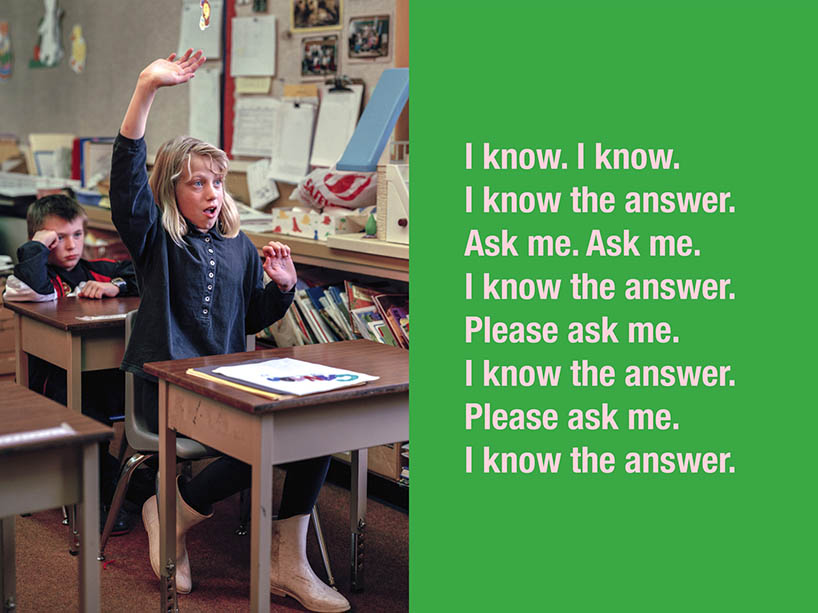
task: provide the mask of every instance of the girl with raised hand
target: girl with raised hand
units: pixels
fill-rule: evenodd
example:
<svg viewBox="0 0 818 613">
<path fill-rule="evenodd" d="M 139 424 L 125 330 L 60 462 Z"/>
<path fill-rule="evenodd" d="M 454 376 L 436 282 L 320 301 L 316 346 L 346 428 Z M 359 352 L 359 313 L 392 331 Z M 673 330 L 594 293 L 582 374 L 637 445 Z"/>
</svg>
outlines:
<svg viewBox="0 0 818 613">
<path fill-rule="evenodd" d="M 122 367 L 134 373 L 135 405 L 154 431 L 158 431 L 158 387 L 156 381 L 142 371 L 143 363 L 244 351 L 246 334 L 257 332 L 282 317 L 291 303 L 297 278 L 289 247 L 273 240 L 263 247 L 263 264 L 252 242 L 240 231 L 238 211 L 223 186 L 228 166 L 227 155 L 216 147 L 190 137 L 178 137 L 164 144 L 159 151 L 149 180 L 146 170 L 145 127 L 153 99 L 160 88 L 186 83 L 206 60 L 200 51 L 188 50 L 183 56 L 155 60 L 141 72 L 113 149 L 110 197 L 113 221 L 132 257 L 143 296 L 124 358 Z M 306 559 L 305 545 L 309 516 L 327 473 L 328 456 L 289 464 L 278 519 L 274 522 L 271 561 L 271 592 L 294 597 L 309 610 L 321 612 L 348 611 L 349 602 L 315 575 Z M 190 564 L 185 544 L 185 532 L 213 514 L 212 504 L 250 486 L 250 466 L 225 456 L 210 464 L 191 481 L 177 480 L 176 592 L 189 593 L 192 588 Z M 159 578 L 159 526 L 156 496 L 146 502 L 141 513 L 149 539 L 151 566 Z M 262 269 L 272 281 L 264 287 Z"/>
</svg>

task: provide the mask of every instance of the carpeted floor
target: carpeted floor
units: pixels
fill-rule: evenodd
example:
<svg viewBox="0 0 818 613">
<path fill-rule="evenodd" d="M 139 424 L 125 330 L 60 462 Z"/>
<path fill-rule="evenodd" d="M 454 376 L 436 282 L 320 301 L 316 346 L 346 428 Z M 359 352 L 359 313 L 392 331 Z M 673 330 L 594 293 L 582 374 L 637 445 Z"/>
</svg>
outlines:
<svg viewBox="0 0 818 613">
<path fill-rule="evenodd" d="M 348 512 L 349 491 L 328 482 L 323 488 L 318 502 L 322 524 L 338 588 L 351 602 L 353 611 L 371 613 L 408 611 L 408 517 L 406 513 L 372 500 L 368 500 L 364 592 L 350 593 Z M 238 524 L 238 496 L 217 504 L 214 518 L 195 526 L 188 535 L 188 545 L 194 581 L 193 593 L 178 597 L 181 611 L 225 613 L 249 611 L 249 537 L 238 537 L 233 533 Z M 17 591 L 18 612 L 69 612 L 78 610 L 77 583 L 77 559 L 69 555 L 67 527 L 61 524 L 61 511 L 57 509 L 16 519 Z M 147 557 L 147 538 L 139 518 L 130 534 L 110 539 L 106 549 L 107 560 L 101 571 L 101 600 L 103 612 L 150 612 L 160 608 L 158 584 Z M 308 538 L 308 555 L 315 573 L 326 579 L 312 526 Z M 305 611 L 296 600 L 271 596 L 271 611 Z M 276 470 L 276 506 L 284 473 Z"/>
</svg>

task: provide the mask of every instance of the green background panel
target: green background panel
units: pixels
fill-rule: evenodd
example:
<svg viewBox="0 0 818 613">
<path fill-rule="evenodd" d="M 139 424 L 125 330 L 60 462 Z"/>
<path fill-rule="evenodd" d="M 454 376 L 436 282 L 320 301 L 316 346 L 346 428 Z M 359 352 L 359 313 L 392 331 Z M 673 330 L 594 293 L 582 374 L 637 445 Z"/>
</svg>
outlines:
<svg viewBox="0 0 818 613">
<path fill-rule="evenodd" d="M 411 607 L 413 611 L 501 610 L 606 611 L 793 611 L 814 608 L 815 490 L 815 256 L 815 9 L 806 4 L 588 3 L 415 2 L 411 10 L 412 239 L 411 270 L 413 329 L 411 360 Z M 730 364 L 737 386 L 724 388 L 626 388 L 622 381 L 627 364 Z M 524 237 L 529 234 L 567 234 L 582 253 L 592 229 L 640 234 L 641 257 L 526 257 Z M 633 277 L 731 278 L 734 301 L 625 301 L 624 280 Z M 625 475 L 624 453 L 640 451 L 730 451 L 735 474 Z M 627 191 L 730 191 L 733 215 L 627 214 L 622 208 Z M 558 388 L 465 388 L 466 359 L 502 364 L 563 365 L 563 377 Z M 557 408 L 561 424 L 554 432 L 465 431 L 466 402 L 488 402 L 498 408 Z M 465 343 L 465 315 L 489 316 L 498 321 L 556 321 L 562 333 L 559 343 L 531 345 Z M 574 150 L 585 141 L 588 161 L 596 141 L 608 147 L 673 148 L 679 170 L 575 170 Z M 490 301 L 465 299 L 465 273 L 476 276 L 564 279 L 560 301 Z M 496 451 L 563 452 L 559 474 L 465 474 L 465 448 L 487 446 Z M 498 191 L 564 191 L 559 214 L 486 214 L 479 212 L 484 184 Z M 483 142 L 502 148 L 563 148 L 568 170 L 481 170 Z M 463 257 L 467 237 L 473 227 L 485 234 L 517 233 L 520 257 Z M 568 344 L 564 337 L 569 321 L 596 321 L 604 315 L 618 322 L 619 344 Z M 603 401 L 618 409 L 619 431 L 569 431 L 566 426 L 567 409 L 599 407 Z M 617 383 L 611 388 L 574 388 L 567 368 L 574 358 L 617 367 Z M 629 432 L 624 417 L 628 407 L 669 408 L 680 429 L 666 432 Z M 617 468 L 612 475 L 572 474 L 568 451 L 582 445 L 617 455 Z M 566 279 L 581 272 L 617 281 L 617 296 L 611 301 L 574 301 Z M 567 193 L 574 184 L 617 195 L 616 213 L 571 214 Z M 669 321 L 680 343 L 637 345 L 626 342 L 627 321 Z M 650 234 L 689 234 L 701 257 L 649 257 L 647 239 Z M 473 185 L 475 213 L 465 213 L 465 186 Z M 466 142 L 474 143 L 474 170 L 465 170 Z"/>
</svg>

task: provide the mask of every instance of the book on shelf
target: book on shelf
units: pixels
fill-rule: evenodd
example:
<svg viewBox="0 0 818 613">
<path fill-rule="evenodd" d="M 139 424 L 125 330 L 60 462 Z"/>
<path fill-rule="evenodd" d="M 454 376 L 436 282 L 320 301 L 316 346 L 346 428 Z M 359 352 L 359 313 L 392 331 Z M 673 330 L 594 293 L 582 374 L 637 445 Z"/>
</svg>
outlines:
<svg viewBox="0 0 818 613">
<path fill-rule="evenodd" d="M 353 322 L 360 337 L 369 340 L 376 340 L 369 326 L 369 322 L 379 322 L 383 320 L 376 306 L 372 305 L 351 309 L 350 313 Z"/>
<path fill-rule="evenodd" d="M 386 324 L 397 345 L 405 349 L 409 349 L 409 299 L 408 294 L 380 294 L 373 297 L 376 306 L 383 320 Z"/>
<path fill-rule="evenodd" d="M 340 340 L 327 326 L 323 318 L 313 304 L 312 300 L 306 290 L 301 289 L 295 292 L 294 302 L 299 309 L 303 319 L 311 331 L 317 342 L 333 342 Z"/>
<path fill-rule="evenodd" d="M 409 316 L 408 311 L 408 293 L 385 293 L 380 290 L 344 281 L 344 287 L 337 285 L 316 286 L 296 290 L 293 304 L 282 319 L 264 330 L 261 336 L 273 339 L 277 346 L 284 347 L 305 344 L 334 342 L 361 338 L 408 349 Z"/>
<path fill-rule="evenodd" d="M 280 320 L 265 328 L 265 336 L 273 339 L 278 347 L 302 346 L 312 342 L 296 320 L 296 309 L 289 309 Z"/>
<path fill-rule="evenodd" d="M 381 319 L 376 321 L 371 321 L 367 324 L 373 339 L 378 342 L 394 346 L 398 346 L 397 345 L 387 325 Z"/>
<path fill-rule="evenodd" d="M 339 340 L 353 340 L 355 335 L 347 321 L 347 317 L 342 310 L 346 310 L 346 307 L 342 307 L 342 303 L 337 302 L 335 296 L 341 296 L 337 291 L 333 293 L 331 287 L 325 289 L 320 287 L 312 287 L 305 290 L 315 308 L 322 317 L 327 325 Z"/>
<path fill-rule="evenodd" d="M 362 337 L 409 349 L 409 299 L 407 293 L 390 293 L 352 283 L 347 281 L 345 285 L 349 305 L 350 321 Z"/>
</svg>

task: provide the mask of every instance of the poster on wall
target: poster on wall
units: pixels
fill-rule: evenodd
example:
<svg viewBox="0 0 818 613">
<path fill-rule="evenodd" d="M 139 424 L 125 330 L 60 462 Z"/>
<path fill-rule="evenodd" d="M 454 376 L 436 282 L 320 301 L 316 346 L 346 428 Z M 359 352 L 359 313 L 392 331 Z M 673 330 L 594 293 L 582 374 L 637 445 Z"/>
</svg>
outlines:
<svg viewBox="0 0 818 613">
<path fill-rule="evenodd" d="M 38 28 L 38 42 L 34 49 L 33 57 L 29 63 L 29 68 L 53 67 L 59 64 L 64 54 L 62 47 L 60 21 L 64 13 L 59 7 L 56 0 L 44 0 L 44 15 L 40 21 Z"/>
<path fill-rule="evenodd" d="M 6 80 L 10 78 L 12 73 L 12 62 L 13 58 L 11 46 L 11 42 L 9 26 L 8 22 L 0 21 L 0 80 Z"/>
<path fill-rule="evenodd" d="M 181 56 L 188 48 L 201 49 L 205 55 L 207 59 L 216 59 L 221 57 L 222 31 L 222 23 L 225 3 L 221 0 L 208 0 L 207 5 L 207 18 L 205 18 L 205 5 L 195 0 L 184 2 L 181 8 L 179 38 L 177 49 L 177 54 Z M 205 28 L 200 27 L 205 24 Z"/>
<path fill-rule="evenodd" d="M 71 49 L 70 68 L 77 74 L 84 72 L 87 52 L 86 42 L 83 36 L 82 27 L 78 24 L 73 26 L 71 37 Z"/>
<path fill-rule="evenodd" d="M 291 29 L 295 32 L 302 32 L 337 29 L 341 29 L 342 9 L 342 0 L 291 0 Z"/>
<path fill-rule="evenodd" d="M 375 16 L 350 17 L 347 37 L 348 49 L 346 59 L 353 63 L 357 62 L 388 61 L 391 56 L 390 15 L 379 15 Z"/>
</svg>

